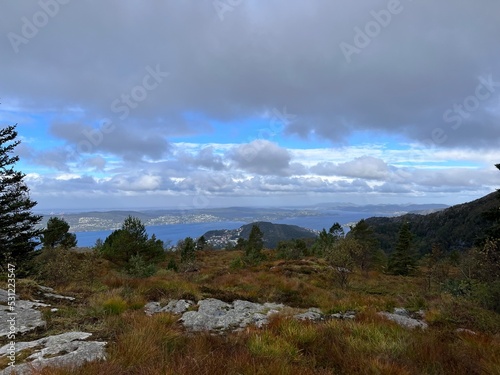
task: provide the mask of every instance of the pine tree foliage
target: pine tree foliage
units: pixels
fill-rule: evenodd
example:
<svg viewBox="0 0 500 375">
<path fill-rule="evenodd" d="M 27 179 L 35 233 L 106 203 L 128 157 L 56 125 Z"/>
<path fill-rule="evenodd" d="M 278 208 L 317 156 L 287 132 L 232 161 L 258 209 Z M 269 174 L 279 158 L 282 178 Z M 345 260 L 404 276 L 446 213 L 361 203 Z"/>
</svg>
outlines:
<svg viewBox="0 0 500 375">
<path fill-rule="evenodd" d="M 347 235 L 358 241 L 360 246 L 359 250 L 354 257 L 355 261 L 361 270 L 365 272 L 369 270 L 372 266 L 378 249 L 378 242 L 375 237 L 373 230 L 367 222 L 362 218 L 355 226 L 351 227 L 351 231 Z"/>
<path fill-rule="evenodd" d="M 312 251 L 315 255 L 320 256 L 324 256 L 327 252 L 333 245 L 337 241 L 345 237 L 345 233 L 341 225 L 337 222 L 331 226 L 328 232 L 324 229 L 320 232 L 318 237 L 313 246 Z"/>
<path fill-rule="evenodd" d="M 183 240 L 179 242 L 178 246 L 177 246 L 180 252 L 181 258 L 181 263 L 190 263 L 195 261 L 196 257 L 196 244 L 194 240 L 190 237 L 188 237 Z"/>
<path fill-rule="evenodd" d="M 398 239 L 394 252 L 391 255 L 389 259 L 389 272 L 394 274 L 401 275 L 408 275 L 414 271 L 416 267 L 416 260 L 412 250 L 412 246 L 413 236 L 410 230 L 409 224 L 406 221 L 402 226 L 399 232 Z"/>
<path fill-rule="evenodd" d="M 248 262 L 253 263 L 257 263 L 263 259 L 262 248 L 263 250 L 263 233 L 257 225 L 253 225 L 250 233 L 248 241 L 246 241 L 245 246 L 245 257 Z"/>
<path fill-rule="evenodd" d="M 163 241 L 157 239 L 154 234 L 149 238 L 144 225 L 139 218 L 130 216 L 124 220 L 121 228 L 112 232 L 105 240 L 103 244 L 98 246 L 97 250 L 102 253 L 104 257 L 120 265 L 125 265 L 134 257 L 141 256 L 147 262 L 155 262 L 161 260 L 164 255 L 164 246 Z"/>
<path fill-rule="evenodd" d="M 24 181 L 25 174 L 15 170 L 14 166 L 19 160 L 19 156 L 13 155 L 14 150 L 21 142 L 17 138 L 16 126 L 9 126 L 0 130 L 0 265 L 5 267 L 8 262 L 13 263 L 22 270 L 28 263 L 35 253 L 35 248 L 39 244 L 38 239 L 40 232 L 36 227 L 42 217 L 38 215 L 33 214 L 32 210 L 37 203 L 29 198 L 29 189 Z"/>
<path fill-rule="evenodd" d="M 72 233 L 69 233 L 70 225 L 63 219 L 55 217 L 51 217 L 47 223 L 47 228 L 43 232 L 41 236 L 41 240 L 44 248 L 54 248 L 59 246 L 65 249 L 69 249 L 77 246 L 76 234 Z"/>
</svg>

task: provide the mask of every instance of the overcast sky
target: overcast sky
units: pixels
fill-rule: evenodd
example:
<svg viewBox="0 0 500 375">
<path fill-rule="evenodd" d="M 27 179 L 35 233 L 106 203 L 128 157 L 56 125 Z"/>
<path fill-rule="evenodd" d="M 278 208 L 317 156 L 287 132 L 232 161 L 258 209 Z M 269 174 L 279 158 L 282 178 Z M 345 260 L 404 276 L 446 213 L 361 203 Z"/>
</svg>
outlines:
<svg viewBox="0 0 500 375">
<path fill-rule="evenodd" d="M 307 205 L 320 202 L 387 203 L 459 203 L 479 198 L 500 186 L 500 175 L 493 164 L 500 162 L 500 2 L 496 0 L 364 0 L 214 0 L 153 1 L 42 0 L 0 2 L 0 126 L 17 123 L 22 142 L 17 150 L 22 159 L 18 167 L 27 174 L 26 180 L 40 208 L 85 209 L 104 208 L 172 207 L 195 208 L 242 205 L 273 206 Z"/>
</svg>

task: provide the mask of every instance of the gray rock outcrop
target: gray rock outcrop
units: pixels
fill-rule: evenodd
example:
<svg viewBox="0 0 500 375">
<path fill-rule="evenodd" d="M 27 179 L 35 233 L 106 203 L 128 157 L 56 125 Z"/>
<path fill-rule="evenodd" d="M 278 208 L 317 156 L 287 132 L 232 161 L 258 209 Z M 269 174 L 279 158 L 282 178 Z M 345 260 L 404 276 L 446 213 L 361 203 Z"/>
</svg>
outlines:
<svg viewBox="0 0 500 375">
<path fill-rule="evenodd" d="M 393 313 L 385 312 L 379 312 L 378 314 L 384 317 L 389 320 L 393 321 L 403 327 L 411 329 L 417 328 L 426 329 L 428 326 L 428 324 L 421 320 L 416 319 L 412 318 L 407 310 L 403 308 L 395 308 Z"/>
<path fill-rule="evenodd" d="M 159 302 L 150 302 L 145 305 L 145 313 L 150 316 L 157 313 L 165 312 L 169 312 L 175 314 L 181 314 L 188 310 L 192 306 L 195 304 L 193 301 L 181 299 L 182 300 L 171 300 L 166 306 L 162 307 Z"/>
<path fill-rule="evenodd" d="M 260 304 L 242 300 L 236 300 L 230 304 L 217 299 L 210 298 L 199 301 L 197 305 L 193 301 L 185 300 L 171 300 L 167 305 L 163 307 L 157 302 L 150 302 L 145 305 L 145 313 L 150 316 L 157 313 L 166 312 L 183 315 L 179 320 L 186 329 L 193 331 L 238 331 L 249 325 L 254 325 L 259 328 L 267 324 L 271 315 L 281 312 L 286 306 L 282 304 L 270 303 Z M 318 322 L 330 319 L 354 319 L 356 313 L 353 311 L 328 315 L 323 314 L 319 308 L 310 308 L 306 311 L 292 316 L 298 320 Z M 192 311 L 188 311 L 191 306 L 196 308 Z"/>
<path fill-rule="evenodd" d="M 16 342 L 15 349 L 16 353 L 23 350 L 32 349 L 33 353 L 26 358 L 25 363 L 16 364 L 0 371 L 0 375 L 16 373 L 17 374 L 30 374 L 33 369 L 39 369 L 48 365 L 55 366 L 73 365 L 78 366 L 88 361 L 105 359 L 105 348 L 106 342 L 94 341 L 83 341 L 92 335 L 90 333 L 80 332 L 69 332 L 60 335 L 50 336 L 33 341 L 27 342 Z M 12 354 L 12 349 L 8 343 L 0 349 L 0 356 L 7 356 Z"/>
<path fill-rule="evenodd" d="M 0 337 L 8 336 L 10 332 L 19 333 L 23 333 L 28 332 L 40 327 L 44 327 L 46 323 L 42 318 L 42 314 L 36 307 L 48 307 L 49 305 L 41 303 L 22 300 L 16 300 L 15 305 L 12 311 L 8 305 L 0 305 Z"/>
<path fill-rule="evenodd" d="M 198 311 L 188 311 L 183 314 L 180 320 L 187 329 L 194 331 L 223 331 L 230 330 L 237 331 L 251 324 L 260 327 L 267 324 L 269 316 L 278 312 L 286 306 L 281 304 L 269 303 L 260 304 L 247 301 L 237 300 L 230 304 L 213 298 L 198 301 Z"/>
<path fill-rule="evenodd" d="M 39 285 L 38 288 L 42 293 L 44 297 L 55 299 L 67 300 L 74 301 L 75 299 L 74 297 L 64 296 L 59 294 L 53 293 L 56 291 L 52 288 L 48 287 Z"/>
<path fill-rule="evenodd" d="M 331 315 L 331 318 L 338 319 L 346 319 L 350 320 L 355 319 L 356 315 L 356 312 L 351 310 L 349 310 L 343 313 L 336 313 Z"/>
<path fill-rule="evenodd" d="M 299 314 L 294 315 L 295 319 L 307 321 L 307 320 L 312 321 L 320 321 L 325 319 L 325 317 L 322 313 L 320 309 L 316 308 L 311 308 L 306 311 L 306 312 Z"/>
</svg>

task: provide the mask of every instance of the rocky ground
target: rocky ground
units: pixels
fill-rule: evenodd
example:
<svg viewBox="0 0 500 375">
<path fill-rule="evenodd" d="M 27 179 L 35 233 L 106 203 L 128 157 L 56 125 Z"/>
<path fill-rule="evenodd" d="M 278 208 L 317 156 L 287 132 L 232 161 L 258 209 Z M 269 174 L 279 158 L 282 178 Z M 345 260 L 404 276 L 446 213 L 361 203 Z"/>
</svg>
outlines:
<svg viewBox="0 0 500 375">
<path fill-rule="evenodd" d="M 0 337 L 7 338 L 8 343 L 0 348 L 0 358 L 7 358 L 8 366 L 0 372 L 0 374 L 30 374 L 33 369 L 40 368 L 49 365 L 79 365 L 87 361 L 105 359 L 105 348 L 106 342 L 100 341 L 86 341 L 92 333 L 80 332 L 69 332 L 56 335 L 43 337 L 43 329 L 46 324 L 39 308 L 52 306 L 39 300 L 32 301 L 22 300 L 17 295 L 10 299 L 7 291 L 0 289 Z M 74 298 L 57 294 L 51 288 L 39 286 L 40 294 L 42 298 L 56 301 L 61 300 L 74 300 Z M 31 341 L 22 341 L 22 334 L 38 330 L 41 332 L 41 338 Z M 25 354 L 23 364 L 17 361 L 21 352 Z M 9 306 L 8 301 L 14 301 L 15 305 Z M 53 313 L 58 308 L 52 308 Z"/>
<path fill-rule="evenodd" d="M 16 355 L 15 363 L 0 371 L 0 374 L 29 374 L 33 368 L 39 368 L 49 365 L 80 365 L 87 361 L 106 360 L 106 341 L 90 341 L 91 333 L 74 331 L 44 337 L 45 322 L 39 308 L 50 308 L 54 313 L 58 308 L 52 306 L 61 301 L 73 301 L 74 298 L 58 294 L 50 288 L 38 285 L 40 300 L 23 300 L 16 296 L 14 312 L 8 307 L 8 292 L 0 289 L 0 337 L 11 339 L 10 334 L 15 333 L 15 339 L 0 348 L 0 358 L 13 359 L 12 354 Z M 214 298 L 207 298 L 197 302 L 185 299 L 171 300 L 163 306 L 158 302 L 151 301 L 144 306 L 144 313 L 149 316 L 160 313 L 168 313 L 178 315 L 178 322 L 189 332 L 207 331 L 219 334 L 243 330 L 246 326 L 253 325 L 260 328 L 268 324 L 270 317 L 276 314 L 282 314 L 298 320 L 321 321 L 332 319 L 355 319 L 356 315 L 355 311 L 332 314 L 324 314 L 318 307 L 298 310 L 279 303 L 257 303 L 241 300 L 235 300 L 231 304 Z M 423 310 L 412 315 L 404 308 L 395 308 L 393 312 L 382 312 L 378 314 L 408 329 L 427 329 Z M 36 331 L 41 338 L 29 341 L 22 341 L 23 334 Z M 15 315 L 15 332 L 9 320 Z"/>
</svg>

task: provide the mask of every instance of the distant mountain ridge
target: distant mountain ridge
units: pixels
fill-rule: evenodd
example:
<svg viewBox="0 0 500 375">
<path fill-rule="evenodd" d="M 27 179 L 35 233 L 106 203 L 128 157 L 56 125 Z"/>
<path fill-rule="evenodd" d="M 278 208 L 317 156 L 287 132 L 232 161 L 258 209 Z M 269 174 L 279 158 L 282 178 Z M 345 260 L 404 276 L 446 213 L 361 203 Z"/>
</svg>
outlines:
<svg viewBox="0 0 500 375">
<path fill-rule="evenodd" d="M 379 241 L 382 249 L 387 252 L 391 252 L 397 240 L 399 230 L 403 222 L 409 222 L 410 229 L 414 236 L 415 249 L 422 254 L 429 252 L 433 244 L 439 244 L 444 251 L 463 250 L 470 248 L 482 236 L 484 232 L 491 224 L 482 214 L 499 206 L 497 196 L 498 192 L 494 192 L 479 199 L 466 203 L 457 205 L 435 212 L 423 215 L 411 213 L 396 217 L 371 217 L 365 220 L 370 225 Z"/>
<path fill-rule="evenodd" d="M 230 243 L 234 245 L 240 237 L 241 238 L 248 239 L 253 225 L 257 225 L 263 234 L 263 240 L 265 248 L 275 248 L 279 241 L 296 239 L 317 238 L 317 232 L 313 230 L 294 225 L 282 224 L 274 224 L 270 222 L 264 222 L 260 221 L 244 225 L 237 229 L 231 230 L 212 230 L 207 232 L 203 235 L 209 245 L 215 248 L 221 248 Z"/>
<path fill-rule="evenodd" d="M 365 217 L 374 216 L 393 216 L 411 212 L 427 212 L 442 209 L 447 205 L 431 204 L 410 204 L 360 205 L 341 203 L 325 203 L 325 204 L 291 208 L 280 208 L 238 207 L 191 209 L 182 210 L 178 209 L 161 209 L 140 211 L 132 210 L 122 210 L 79 212 L 62 212 L 42 213 L 44 217 L 39 227 L 45 227 L 48 219 L 54 216 L 61 218 L 68 222 L 72 232 L 81 232 L 119 229 L 126 217 L 130 215 L 138 218 L 147 226 L 198 223 L 221 222 L 229 221 L 247 223 L 260 221 L 273 222 L 298 218 L 317 218 L 325 216 L 332 216 L 332 222 L 324 225 L 329 226 L 338 220 L 337 216 L 344 213 L 348 214 L 356 212 Z M 300 223 L 289 223 L 300 225 Z"/>
</svg>

